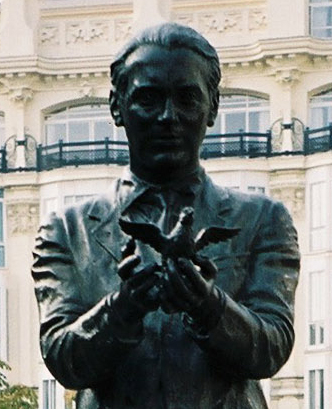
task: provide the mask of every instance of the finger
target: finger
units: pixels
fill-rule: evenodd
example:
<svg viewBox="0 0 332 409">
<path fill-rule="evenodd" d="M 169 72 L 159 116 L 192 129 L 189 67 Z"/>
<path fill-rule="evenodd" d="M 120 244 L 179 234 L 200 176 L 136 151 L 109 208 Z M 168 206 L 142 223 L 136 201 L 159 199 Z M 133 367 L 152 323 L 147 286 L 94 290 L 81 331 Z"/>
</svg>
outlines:
<svg viewBox="0 0 332 409">
<path fill-rule="evenodd" d="M 157 285 L 159 281 L 159 277 L 157 276 L 151 276 L 147 279 L 139 286 L 134 289 L 132 289 L 130 297 L 134 300 L 144 305 L 144 301 L 149 302 L 150 298 L 148 297 L 148 293 L 151 289 Z"/>
<path fill-rule="evenodd" d="M 201 256 L 196 256 L 194 259 L 194 264 L 200 267 L 202 276 L 207 280 L 215 279 L 218 271 L 216 266 L 212 261 L 205 257 Z"/>
<path fill-rule="evenodd" d="M 118 274 L 121 278 L 122 280 L 126 280 L 132 275 L 133 271 L 139 264 L 141 260 L 140 256 L 136 255 L 133 255 L 126 258 L 119 263 L 118 268 Z"/>
<path fill-rule="evenodd" d="M 163 287 L 164 291 L 161 295 L 161 305 L 163 310 L 167 313 L 172 313 L 179 312 L 188 311 L 192 309 L 192 304 L 188 302 L 180 296 L 174 293 L 173 289 L 174 288 L 170 287 L 170 283 L 167 283 L 163 282 Z"/>
<path fill-rule="evenodd" d="M 130 287 L 135 288 L 139 286 L 143 283 L 148 279 L 153 276 L 158 278 L 157 271 L 157 265 L 155 264 L 149 264 L 142 269 L 138 271 L 135 272 L 132 276 L 128 278 L 127 282 Z"/>
<path fill-rule="evenodd" d="M 187 305 L 188 303 L 191 305 L 196 304 L 197 300 L 197 295 L 194 290 L 190 285 L 190 283 L 187 278 L 181 275 L 179 269 L 172 260 L 169 264 L 169 274 L 166 275 L 164 281 L 164 286 L 169 296 L 174 301 L 181 302 L 181 305 Z"/>
<path fill-rule="evenodd" d="M 196 295 L 205 296 L 207 291 L 207 284 L 205 280 L 201 274 L 190 260 L 186 259 L 178 259 L 178 263 L 181 273 L 188 281 L 188 285 Z"/>
<path fill-rule="evenodd" d="M 121 248 L 121 252 L 122 258 L 123 259 L 129 256 L 134 254 L 136 249 L 136 244 L 134 239 L 133 238 L 129 238 L 131 239 Z"/>
</svg>

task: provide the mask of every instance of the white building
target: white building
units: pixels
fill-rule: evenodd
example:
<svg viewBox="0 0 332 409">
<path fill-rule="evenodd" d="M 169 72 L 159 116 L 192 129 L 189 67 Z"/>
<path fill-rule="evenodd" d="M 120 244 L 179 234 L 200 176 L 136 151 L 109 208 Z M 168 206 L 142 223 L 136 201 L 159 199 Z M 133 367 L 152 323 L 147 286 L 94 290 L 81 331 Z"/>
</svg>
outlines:
<svg viewBox="0 0 332 409">
<path fill-rule="evenodd" d="M 0 139 L 2 143 L 0 177 L 0 358 L 8 361 L 12 369 L 9 375 L 10 382 L 39 387 L 42 409 L 62 409 L 65 405 L 63 389 L 53 381 L 42 363 L 39 351 L 37 310 L 30 273 L 31 250 L 41 214 L 106 190 L 110 180 L 120 175 L 127 156 L 124 131 L 115 128 L 108 113 L 109 65 L 116 51 L 142 25 L 168 19 L 192 26 L 205 35 L 218 50 L 223 69 L 221 112 L 211 133 L 218 136 L 207 138 L 202 154 L 203 164 L 215 180 L 223 185 L 254 192 L 262 192 L 282 200 L 292 213 L 299 235 L 302 257 L 301 279 L 297 294 L 296 315 L 296 344 L 290 360 L 277 376 L 265 385 L 271 409 L 332 409 L 332 161 L 332 46 L 332 2 L 325 0 L 174 0 L 7 0 L 2 0 L 0 20 Z"/>
</svg>

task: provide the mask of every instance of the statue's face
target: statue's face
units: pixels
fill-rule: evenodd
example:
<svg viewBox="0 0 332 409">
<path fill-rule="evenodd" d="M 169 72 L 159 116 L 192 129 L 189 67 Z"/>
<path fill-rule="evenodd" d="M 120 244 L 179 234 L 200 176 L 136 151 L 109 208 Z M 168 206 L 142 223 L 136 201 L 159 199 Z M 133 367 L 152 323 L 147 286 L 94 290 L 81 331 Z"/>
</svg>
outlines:
<svg viewBox="0 0 332 409">
<path fill-rule="evenodd" d="M 211 105 L 207 83 L 207 63 L 202 57 L 190 50 L 183 48 L 170 50 L 154 45 L 147 45 L 139 48 L 129 56 L 126 62 L 128 79 L 127 87 L 119 105 L 121 117 L 126 131 L 130 149 L 131 169 L 139 174 L 156 171 L 160 173 L 165 172 L 165 178 L 170 170 L 183 169 L 183 174 L 196 168 L 198 164 L 199 148 L 205 135 L 207 124 L 211 118 Z"/>
</svg>

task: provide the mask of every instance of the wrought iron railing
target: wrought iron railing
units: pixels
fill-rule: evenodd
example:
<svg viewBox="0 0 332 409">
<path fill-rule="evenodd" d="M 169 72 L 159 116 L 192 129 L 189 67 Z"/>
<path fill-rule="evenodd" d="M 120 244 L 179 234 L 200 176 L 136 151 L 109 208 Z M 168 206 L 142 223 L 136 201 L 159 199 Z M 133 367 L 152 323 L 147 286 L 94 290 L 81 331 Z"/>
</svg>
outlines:
<svg viewBox="0 0 332 409">
<path fill-rule="evenodd" d="M 123 165 L 129 163 L 129 152 L 127 142 L 115 141 L 105 138 L 105 140 L 89 142 L 64 142 L 60 140 L 57 144 L 47 145 L 36 145 L 33 163 L 24 168 L 15 166 L 13 160 L 8 160 L 9 151 L 4 146 L 0 151 L 0 173 L 23 171 L 43 171 L 70 166 L 109 164 L 116 164 Z M 279 155 L 290 155 L 301 154 L 305 155 L 332 150 L 332 123 L 327 126 L 316 129 L 306 128 L 303 133 L 303 146 L 300 150 L 284 152 L 274 146 L 270 131 L 265 133 L 241 132 L 229 134 L 209 135 L 205 137 L 201 150 L 201 159 L 229 157 L 269 157 Z M 29 149 L 31 150 L 31 143 Z"/>
<path fill-rule="evenodd" d="M 304 132 L 304 151 L 306 155 L 325 151 L 332 150 L 332 124 L 327 125 L 329 126 L 313 129 L 306 128 Z"/>
<path fill-rule="evenodd" d="M 36 171 L 40 171 L 69 166 L 74 166 L 100 164 L 127 164 L 129 160 L 128 142 L 112 141 L 107 138 L 103 139 L 102 141 L 84 142 L 64 142 L 61 140 L 56 144 L 43 146 L 39 145 L 37 149 Z"/>
</svg>

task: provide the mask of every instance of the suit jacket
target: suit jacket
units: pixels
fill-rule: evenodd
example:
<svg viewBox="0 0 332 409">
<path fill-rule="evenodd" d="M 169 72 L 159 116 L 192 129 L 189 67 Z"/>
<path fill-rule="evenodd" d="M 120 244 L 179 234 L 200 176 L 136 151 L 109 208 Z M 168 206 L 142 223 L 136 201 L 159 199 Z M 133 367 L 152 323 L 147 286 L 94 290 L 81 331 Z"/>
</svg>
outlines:
<svg viewBox="0 0 332 409">
<path fill-rule="evenodd" d="M 119 229 L 118 218 L 142 193 L 145 188 L 115 182 L 108 194 L 79 206 L 69 208 L 61 215 L 53 214 L 41 225 L 36 242 L 32 271 L 40 314 L 40 337 L 42 353 L 46 364 L 57 380 L 67 388 L 79 390 L 77 409 L 190 409 L 258 409 L 267 408 L 258 380 L 273 376 L 288 359 L 294 342 L 293 319 L 294 294 L 298 280 L 299 258 L 296 233 L 289 214 L 282 204 L 263 196 L 244 194 L 215 186 L 205 175 L 193 204 L 195 211 L 194 231 L 214 225 L 241 229 L 239 234 L 231 240 L 206 247 L 201 252 L 215 262 L 218 269 L 216 284 L 225 297 L 226 302 L 217 326 L 206 335 L 199 334 L 178 314 L 167 315 L 160 310 L 147 315 L 142 325 L 129 328 L 114 315 L 109 296 L 118 289 L 121 281 L 117 274 L 117 265 L 121 257 L 121 248 L 129 238 Z"/>
</svg>

